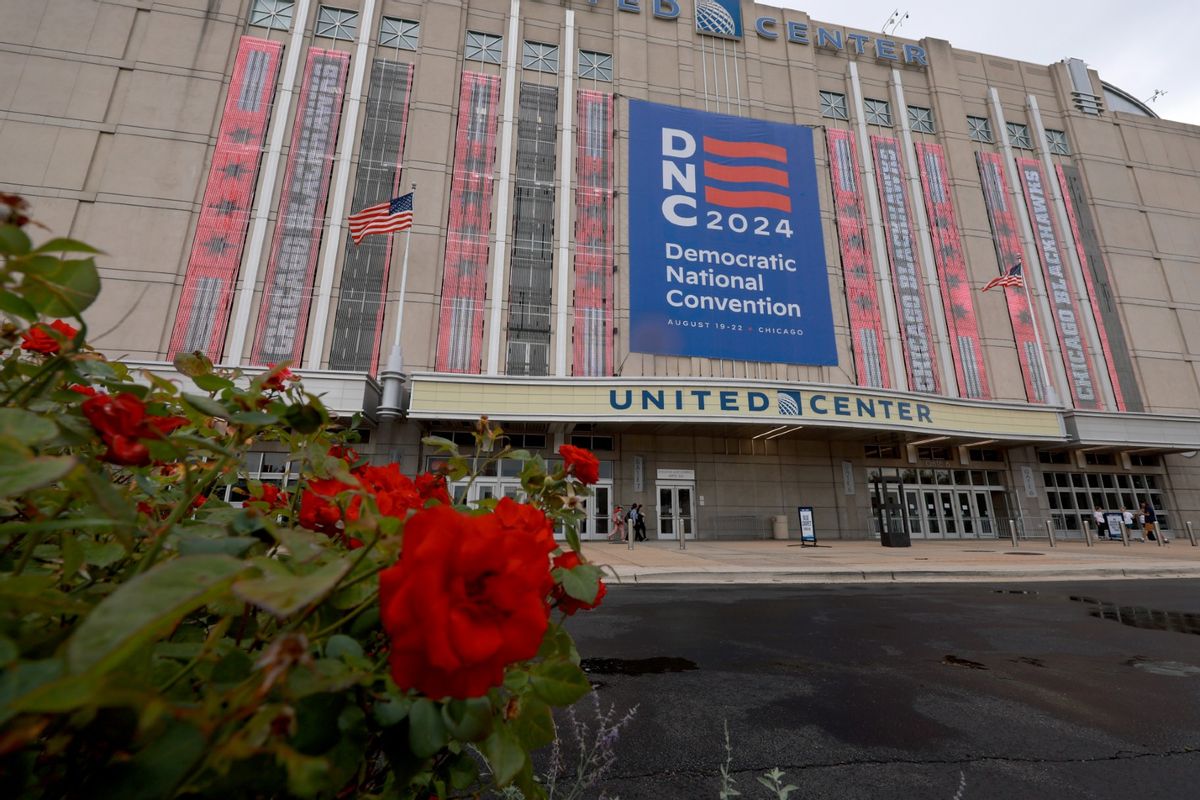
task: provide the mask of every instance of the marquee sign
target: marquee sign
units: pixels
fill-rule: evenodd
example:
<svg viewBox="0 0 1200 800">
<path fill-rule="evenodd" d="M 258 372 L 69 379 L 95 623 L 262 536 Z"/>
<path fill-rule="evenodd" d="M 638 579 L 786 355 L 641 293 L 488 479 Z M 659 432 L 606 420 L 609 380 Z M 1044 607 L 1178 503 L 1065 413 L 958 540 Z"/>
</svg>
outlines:
<svg viewBox="0 0 1200 800">
<path fill-rule="evenodd" d="M 673 381 L 649 378 L 618 380 L 500 378 L 413 374 L 409 417 L 427 419 L 474 419 L 485 414 L 499 420 L 576 420 L 636 422 L 755 423 L 804 427 L 891 430 L 1027 440 L 1066 441 L 1061 415 L 1052 409 L 954 400 L 901 392 L 884 392 L 815 384 L 756 383 L 710 379 Z"/>
<path fill-rule="evenodd" d="M 743 360 L 826 365 L 838 363 L 824 254 L 811 130 L 803 127 L 710 113 L 630 100 L 629 228 L 631 348 L 637 352 Z"/>
</svg>

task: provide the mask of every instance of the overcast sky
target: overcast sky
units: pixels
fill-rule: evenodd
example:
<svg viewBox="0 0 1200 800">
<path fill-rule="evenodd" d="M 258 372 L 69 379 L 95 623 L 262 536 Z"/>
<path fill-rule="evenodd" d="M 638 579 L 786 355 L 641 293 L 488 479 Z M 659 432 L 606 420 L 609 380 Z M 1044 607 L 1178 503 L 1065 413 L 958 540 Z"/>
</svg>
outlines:
<svg viewBox="0 0 1200 800">
<path fill-rule="evenodd" d="M 1098 71 L 1103 80 L 1146 102 L 1158 88 L 1168 92 L 1149 105 L 1160 117 L 1200 125 L 1200 64 L 1187 39 L 1200 31 L 1200 4 L 1194 0 L 1145 0 L 1133 3 L 1108 0 L 995 0 L 986 4 L 961 0 L 954 3 L 936 0 L 861 0 L 851 3 L 834 0 L 758 0 L 763 4 L 802 10 L 819 21 L 879 32 L 895 8 L 910 14 L 894 35 L 915 40 L 928 36 L 948 40 L 957 48 L 1047 65 L 1071 57 L 1079 58 Z"/>
</svg>

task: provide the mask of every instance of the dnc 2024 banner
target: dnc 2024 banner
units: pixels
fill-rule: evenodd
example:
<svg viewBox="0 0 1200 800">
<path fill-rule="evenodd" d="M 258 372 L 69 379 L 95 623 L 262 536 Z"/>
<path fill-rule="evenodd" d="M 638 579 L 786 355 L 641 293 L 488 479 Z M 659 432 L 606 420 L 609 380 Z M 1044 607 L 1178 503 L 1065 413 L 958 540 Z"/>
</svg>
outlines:
<svg viewBox="0 0 1200 800">
<path fill-rule="evenodd" d="M 697 111 L 630 100 L 629 214 L 631 347 L 634 352 L 831 366 L 837 362 L 819 209 L 812 136 L 808 128 Z"/>
</svg>

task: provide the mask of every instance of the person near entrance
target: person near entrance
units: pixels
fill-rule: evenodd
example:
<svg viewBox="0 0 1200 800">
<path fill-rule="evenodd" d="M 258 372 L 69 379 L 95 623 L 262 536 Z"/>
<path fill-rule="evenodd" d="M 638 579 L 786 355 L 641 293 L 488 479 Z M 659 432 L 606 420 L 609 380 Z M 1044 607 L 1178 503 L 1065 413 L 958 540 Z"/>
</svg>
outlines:
<svg viewBox="0 0 1200 800">
<path fill-rule="evenodd" d="M 1096 506 L 1094 510 L 1093 517 L 1096 530 L 1096 534 L 1098 538 L 1109 538 L 1105 516 L 1100 506 Z"/>
<path fill-rule="evenodd" d="M 1153 506 L 1149 501 L 1142 504 L 1142 513 L 1145 539 L 1153 541 L 1157 541 L 1157 534 L 1155 530 L 1155 523 L 1157 520 L 1156 512 Z M 1164 536 L 1164 544 L 1166 540 Z"/>
<path fill-rule="evenodd" d="M 633 530 L 636 541 L 646 541 L 647 537 L 645 519 L 645 513 L 642 504 L 634 504 L 633 508 L 636 510 L 636 518 L 633 524 Z"/>
<path fill-rule="evenodd" d="M 612 521 L 613 529 L 607 537 L 609 541 L 620 541 L 624 542 L 626 538 L 626 523 L 624 511 L 622 505 L 616 505 L 612 515 Z"/>
<path fill-rule="evenodd" d="M 1136 535 L 1137 540 L 1141 541 L 1145 541 L 1144 536 L 1135 528 L 1135 524 L 1134 514 L 1126 507 L 1122 507 L 1122 513 L 1123 523 L 1130 536 Z"/>
</svg>

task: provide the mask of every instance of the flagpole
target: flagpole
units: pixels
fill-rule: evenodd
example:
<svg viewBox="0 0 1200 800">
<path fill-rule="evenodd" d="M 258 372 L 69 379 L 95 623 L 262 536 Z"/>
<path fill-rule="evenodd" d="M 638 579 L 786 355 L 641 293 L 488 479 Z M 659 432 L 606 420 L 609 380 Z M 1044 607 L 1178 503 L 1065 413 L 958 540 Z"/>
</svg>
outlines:
<svg viewBox="0 0 1200 800">
<path fill-rule="evenodd" d="M 403 318 L 405 303 L 412 229 L 411 223 L 407 230 L 406 242 L 402 262 L 398 305 L 392 347 L 387 359 L 385 369 L 380 372 L 383 394 L 378 410 L 380 418 L 394 419 L 403 416 L 402 400 L 403 386 L 406 380 L 403 364 L 402 343 Z M 415 206 L 416 182 L 410 186 Z"/>
</svg>

